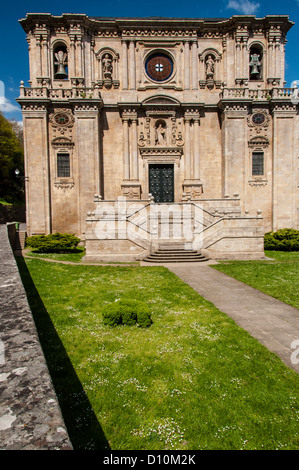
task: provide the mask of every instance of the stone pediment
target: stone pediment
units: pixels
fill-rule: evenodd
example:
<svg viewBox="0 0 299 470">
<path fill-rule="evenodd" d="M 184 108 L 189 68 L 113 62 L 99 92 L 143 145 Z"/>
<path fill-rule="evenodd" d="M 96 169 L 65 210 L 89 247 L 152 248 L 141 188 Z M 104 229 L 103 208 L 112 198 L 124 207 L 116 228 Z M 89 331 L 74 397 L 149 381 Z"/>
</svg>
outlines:
<svg viewBox="0 0 299 470">
<path fill-rule="evenodd" d="M 53 139 L 52 138 L 51 145 L 55 147 L 73 147 L 74 145 L 74 143 L 69 138 L 65 137 L 57 137 Z"/>
<path fill-rule="evenodd" d="M 269 140 L 267 137 L 261 136 L 255 136 L 248 141 L 248 146 L 251 148 L 259 148 L 257 147 L 263 148 L 268 147 L 270 144 Z"/>
<path fill-rule="evenodd" d="M 181 103 L 176 99 L 172 97 L 164 95 L 156 95 L 146 99 L 142 102 L 142 106 L 145 107 L 152 108 L 150 109 L 160 108 L 167 107 L 165 108 L 172 107 L 170 108 L 182 106 L 181 105 Z"/>
</svg>

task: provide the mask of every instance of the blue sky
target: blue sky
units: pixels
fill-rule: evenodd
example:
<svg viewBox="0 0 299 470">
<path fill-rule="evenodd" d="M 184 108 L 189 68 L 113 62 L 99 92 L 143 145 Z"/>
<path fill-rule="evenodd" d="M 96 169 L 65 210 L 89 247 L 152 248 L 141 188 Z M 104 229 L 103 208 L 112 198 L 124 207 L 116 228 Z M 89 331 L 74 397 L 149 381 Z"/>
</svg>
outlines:
<svg viewBox="0 0 299 470">
<path fill-rule="evenodd" d="M 299 80 L 299 0 L 217 0 L 209 1 L 195 0 L 191 1 L 173 0 L 143 0 L 138 2 L 134 0 L 113 0 L 80 2 L 75 0 L 60 1 L 56 0 L 46 1 L 38 0 L 16 0 L 6 2 L 2 9 L 0 21 L 0 42 L 1 46 L 0 63 L 0 109 L 8 119 L 22 120 L 20 109 L 15 100 L 19 95 L 19 84 L 22 79 L 27 87 L 29 78 L 28 51 L 25 33 L 17 20 L 25 17 L 27 12 L 50 13 L 54 15 L 60 15 L 64 13 L 83 13 L 90 16 L 127 17 L 139 17 L 158 16 L 178 18 L 215 17 L 227 17 L 240 14 L 251 14 L 257 17 L 262 17 L 275 14 L 288 15 L 295 24 L 288 33 L 288 41 L 286 47 L 286 86 L 291 86 L 292 81 Z"/>
</svg>

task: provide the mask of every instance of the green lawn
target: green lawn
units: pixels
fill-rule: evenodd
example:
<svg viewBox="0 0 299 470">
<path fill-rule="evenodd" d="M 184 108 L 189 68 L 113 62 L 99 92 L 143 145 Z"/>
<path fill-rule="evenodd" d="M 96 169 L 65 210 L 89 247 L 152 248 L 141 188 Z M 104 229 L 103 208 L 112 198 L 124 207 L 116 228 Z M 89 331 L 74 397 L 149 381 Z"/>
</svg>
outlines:
<svg viewBox="0 0 299 470">
<path fill-rule="evenodd" d="M 299 449 L 299 376 L 230 319 L 164 267 L 128 267 L 68 265 L 27 258 L 18 260 L 20 269 L 71 440 L 75 449 L 151 450 L 174 449 L 181 450 L 216 449 Z M 144 301 L 151 307 L 153 323 L 149 329 L 125 326 L 110 328 L 102 324 L 102 313 L 106 304 L 124 298 L 132 298 Z"/>
<path fill-rule="evenodd" d="M 212 266 L 217 269 L 273 297 L 283 301 L 295 307 L 299 308 L 299 252 L 288 252 L 266 251 L 266 256 L 272 259 L 265 261 L 228 261 Z"/>
</svg>

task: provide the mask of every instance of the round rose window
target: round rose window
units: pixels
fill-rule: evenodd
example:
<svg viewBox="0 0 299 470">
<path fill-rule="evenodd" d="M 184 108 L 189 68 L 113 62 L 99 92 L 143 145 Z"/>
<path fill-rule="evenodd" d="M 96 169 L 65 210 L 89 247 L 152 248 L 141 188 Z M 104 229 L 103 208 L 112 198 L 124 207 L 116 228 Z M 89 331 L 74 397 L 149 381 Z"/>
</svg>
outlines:
<svg viewBox="0 0 299 470">
<path fill-rule="evenodd" d="M 164 81 L 168 79 L 172 75 L 173 69 L 173 63 L 169 56 L 165 54 L 161 53 L 155 53 L 150 56 L 147 60 L 145 65 L 146 71 L 148 75 L 152 80 L 159 81 Z"/>
<path fill-rule="evenodd" d="M 253 114 L 252 118 L 252 122 L 255 124 L 260 125 L 264 123 L 265 119 L 265 115 L 261 113 L 257 113 Z"/>
<path fill-rule="evenodd" d="M 56 123 L 59 125 L 67 125 L 69 122 L 69 118 L 67 114 L 63 113 L 58 113 L 60 114 L 56 114 L 54 118 Z"/>
</svg>

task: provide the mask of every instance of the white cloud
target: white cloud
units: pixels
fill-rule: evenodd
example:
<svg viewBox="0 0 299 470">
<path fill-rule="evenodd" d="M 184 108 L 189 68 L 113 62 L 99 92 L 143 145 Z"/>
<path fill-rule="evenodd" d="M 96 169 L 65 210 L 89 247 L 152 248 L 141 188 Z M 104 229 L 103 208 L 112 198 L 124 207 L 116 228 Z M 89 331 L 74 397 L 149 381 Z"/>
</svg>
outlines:
<svg viewBox="0 0 299 470">
<path fill-rule="evenodd" d="M 7 113 L 18 111 L 20 111 L 20 109 L 17 105 L 10 102 L 5 96 L 5 89 L 4 82 L 2 81 L 0 81 L 0 111 Z"/>
<path fill-rule="evenodd" d="M 231 9 L 235 10 L 239 13 L 248 15 L 252 15 L 256 14 L 257 11 L 260 6 L 260 4 L 256 2 L 248 0 L 229 0 L 229 1 L 226 7 L 227 9 Z"/>
<path fill-rule="evenodd" d="M 12 103 L 4 96 L 0 96 L 0 110 L 5 113 L 15 112 L 16 111 L 20 111 L 20 108 L 16 105 Z"/>
</svg>

